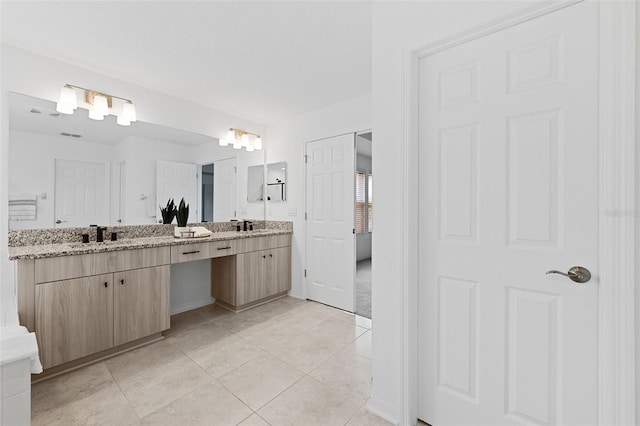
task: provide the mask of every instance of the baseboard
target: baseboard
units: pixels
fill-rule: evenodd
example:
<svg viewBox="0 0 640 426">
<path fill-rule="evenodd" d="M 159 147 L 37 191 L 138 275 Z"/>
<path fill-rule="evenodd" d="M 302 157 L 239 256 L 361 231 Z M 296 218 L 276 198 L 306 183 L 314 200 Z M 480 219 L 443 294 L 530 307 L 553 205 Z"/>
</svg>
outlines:
<svg viewBox="0 0 640 426">
<path fill-rule="evenodd" d="M 399 423 L 395 416 L 391 414 L 396 411 L 394 407 L 383 401 L 373 396 L 371 396 L 365 408 L 372 413 L 395 425 L 399 425 Z"/>
<path fill-rule="evenodd" d="M 216 299 L 210 296 L 208 297 L 195 300 L 189 302 L 178 306 L 172 307 L 171 306 L 170 315 L 173 315 L 188 311 L 209 305 L 213 304 Z"/>
</svg>

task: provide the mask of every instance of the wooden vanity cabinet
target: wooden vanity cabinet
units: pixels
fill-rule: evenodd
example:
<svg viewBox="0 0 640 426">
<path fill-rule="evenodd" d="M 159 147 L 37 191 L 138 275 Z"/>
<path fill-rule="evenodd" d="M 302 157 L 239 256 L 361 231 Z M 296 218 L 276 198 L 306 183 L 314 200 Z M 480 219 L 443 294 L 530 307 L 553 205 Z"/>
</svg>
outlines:
<svg viewBox="0 0 640 426">
<path fill-rule="evenodd" d="M 170 308 L 169 304 L 170 282 L 170 265 L 159 266 L 114 273 L 114 301 L 113 306 L 114 316 L 114 346 L 121 345 L 170 328 Z"/>
<path fill-rule="evenodd" d="M 33 265 L 34 284 L 23 282 L 22 286 L 33 285 L 34 320 L 33 324 L 40 350 L 42 364 L 45 369 L 83 358 L 163 331 L 170 327 L 169 295 L 170 291 L 170 256 L 168 247 L 74 256 L 64 256 L 28 261 L 25 265 Z M 107 272 L 88 276 L 77 277 L 80 273 Z"/>
<path fill-rule="evenodd" d="M 45 368 L 65 363 L 112 347 L 114 326 L 113 317 L 113 274 L 106 274 L 40 284 L 35 286 L 35 325 L 40 353 L 40 360 Z"/>
<path fill-rule="evenodd" d="M 233 258 L 212 259 L 211 264 L 212 288 L 212 295 L 218 303 L 235 311 L 239 311 L 275 297 L 286 294 L 291 289 L 291 258 L 290 235 L 283 236 L 265 237 L 247 240 L 242 249 L 247 250 L 264 247 L 274 247 L 268 249 L 251 251 L 239 253 Z"/>
</svg>

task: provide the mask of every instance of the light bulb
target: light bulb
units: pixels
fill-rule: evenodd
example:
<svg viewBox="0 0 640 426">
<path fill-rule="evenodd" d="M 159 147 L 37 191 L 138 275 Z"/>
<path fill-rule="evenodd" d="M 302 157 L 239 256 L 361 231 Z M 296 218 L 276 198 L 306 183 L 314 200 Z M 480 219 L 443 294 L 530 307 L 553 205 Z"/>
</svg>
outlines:
<svg viewBox="0 0 640 426">
<path fill-rule="evenodd" d="M 257 136 L 254 141 L 254 146 L 255 150 L 262 150 L 263 146 L 262 145 L 262 140 L 260 136 Z"/>
<path fill-rule="evenodd" d="M 75 91 L 72 87 L 64 86 L 61 90 L 59 100 L 57 104 L 56 110 L 61 113 L 68 114 L 73 114 L 73 112 L 77 107 L 77 99 Z"/>
<path fill-rule="evenodd" d="M 118 115 L 117 118 L 117 124 L 124 126 L 129 126 L 131 122 L 125 117 L 122 115 Z"/>
<path fill-rule="evenodd" d="M 105 116 L 97 112 L 93 109 L 90 109 L 89 112 L 89 118 L 95 120 L 103 120 Z"/>
<path fill-rule="evenodd" d="M 95 94 L 93 100 L 93 106 L 92 110 L 94 110 L 96 114 L 100 114 L 100 115 L 104 116 L 109 114 L 109 110 L 107 98 L 103 95 L 99 94 Z"/>
<path fill-rule="evenodd" d="M 241 136 L 241 145 L 244 147 L 248 146 L 249 140 L 249 135 L 246 133 Z"/>
<path fill-rule="evenodd" d="M 123 118 L 130 122 L 135 122 L 136 120 L 136 113 L 135 106 L 130 102 L 124 102 L 122 110 L 122 114 Z"/>
<path fill-rule="evenodd" d="M 254 151 L 254 145 L 249 139 L 248 145 L 247 143 L 246 150 L 247 152 L 251 152 Z"/>
<path fill-rule="evenodd" d="M 219 140 L 219 146 L 228 146 L 229 144 L 229 143 L 226 139 L 222 138 L 220 139 Z"/>
<path fill-rule="evenodd" d="M 233 144 L 233 148 L 238 150 L 242 148 L 241 142 L 237 141 Z"/>
<path fill-rule="evenodd" d="M 228 130 L 226 138 L 227 144 L 230 144 L 235 145 L 236 143 L 236 139 L 235 132 L 231 129 L 229 130 Z"/>
</svg>

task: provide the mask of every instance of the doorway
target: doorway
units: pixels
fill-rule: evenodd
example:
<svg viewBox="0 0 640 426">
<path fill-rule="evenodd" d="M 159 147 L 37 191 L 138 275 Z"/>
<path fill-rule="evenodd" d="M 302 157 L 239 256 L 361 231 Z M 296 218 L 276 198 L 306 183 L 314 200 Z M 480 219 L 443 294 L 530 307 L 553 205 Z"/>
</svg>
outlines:
<svg viewBox="0 0 640 426">
<path fill-rule="evenodd" d="M 371 319 L 371 295 L 372 273 L 372 243 L 373 221 L 373 185 L 372 162 L 372 131 L 356 134 L 355 218 L 356 248 L 355 308 L 355 314 Z"/>
</svg>

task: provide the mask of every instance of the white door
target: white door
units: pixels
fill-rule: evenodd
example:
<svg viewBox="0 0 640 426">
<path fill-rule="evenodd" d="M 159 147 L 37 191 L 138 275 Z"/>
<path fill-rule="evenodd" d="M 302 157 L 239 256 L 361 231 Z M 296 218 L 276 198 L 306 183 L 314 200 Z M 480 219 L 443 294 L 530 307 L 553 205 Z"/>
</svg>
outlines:
<svg viewBox="0 0 640 426">
<path fill-rule="evenodd" d="M 55 210 L 54 227 L 86 227 L 92 224 L 97 225 L 107 225 L 109 218 L 109 200 L 107 180 L 106 164 L 102 163 L 68 160 L 59 160 L 54 161 L 55 190 L 54 197 Z"/>
<path fill-rule="evenodd" d="M 355 134 L 348 134 L 306 143 L 306 189 L 307 197 L 306 216 L 307 298 L 348 311 L 354 312 L 355 250 L 354 220 L 355 168 Z"/>
<path fill-rule="evenodd" d="M 419 294 L 419 418 L 433 425 L 470 425 L 557 424 L 588 425 L 597 423 L 597 343 L 598 143 L 598 36 L 597 4 L 584 2 L 426 57 L 420 61 L 420 109 Z M 565 271 L 579 264 L 595 274 L 586 284 L 578 284 L 560 275 L 544 275 L 549 269 Z"/>
<path fill-rule="evenodd" d="M 164 207 L 169 199 L 173 197 L 176 207 L 179 205 L 181 199 L 184 198 L 186 204 L 189 204 L 189 223 L 198 222 L 198 199 L 197 176 L 197 166 L 194 164 L 157 160 L 157 175 L 156 200 L 158 205 Z M 158 206 L 156 214 L 157 220 L 163 220 Z"/>
<path fill-rule="evenodd" d="M 230 158 L 214 162 L 214 195 L 213 199 L 214 209 L 214 221 L 228 221 L 232 219 L 236 219 L 237 207 L 237 158 Z"/>
</svg>

